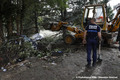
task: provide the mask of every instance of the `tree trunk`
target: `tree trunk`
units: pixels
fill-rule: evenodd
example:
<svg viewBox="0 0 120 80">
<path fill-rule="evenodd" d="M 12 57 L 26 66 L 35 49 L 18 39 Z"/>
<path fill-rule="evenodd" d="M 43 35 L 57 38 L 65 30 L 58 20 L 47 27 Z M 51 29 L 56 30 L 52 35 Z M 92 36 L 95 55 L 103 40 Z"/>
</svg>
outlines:
<svg viewBox="0 0 120 80">
<path fill-rule="evenodd" d="M 23 33 L 23 25 L 22 21 L 23 19 L 21 14 L 20 23 L 20 35 L 24 34 Z"/>
<path fill-rule="evenodd" d="M 65 8 L 65 10 L 61 10 L 61 19 L 62 21 L 66 21 L 66 12 L 67 14 L 66 10 Z M 61 28 L 63 29 L 63 36 L 62 34 L 63 38 L 67 35 L 66 34 L 67 31 L 65 27 Z"/>
<path fill-rule="evenodd" d="M 12 22 L 12 14 L 11 13 L 6 15 L 5 14 L 6 23 L 7 35 L 8 39 L 10 39 L 12 35 L 13 31 Z M 11 0 L 8 0 L 9 5 L 13 4 L 11 2 Z M 10 7 L 10 9 L 11 9 L 11 8 Z"/>
<path fill-rule="evenodd" d="M 12 35 L 13 28 L 12 25 L 12 18 L 10 16 L 7 21 L 7 25 L 6 25 L 8 36 L 7 34 L 8 38 L 9 40 Z"/>
<path fill-rule="evenodd" d="M 17 13 L 16 22 L 17 30 L 17 34 L 20 34 L 19 30 L 20 31 L 19 27 L 19 23 L 20 19 L 19 21 L 19 15 Z"/>
<path fill-rule="evenodd" d="M 35 29 L 36 27 L 35 33 L 38 33 L 38 27 L 37 23 L 38 25 L 37 20 L 37 11 L 34 12 L 35 16 Z"/>
<path fill-rule="evenodd" d="M 4 40 L 3 30 L 2 21 L 2 16 L 1 5 L 0 6 L 0 46 Z"/>
<path fill-rule="evenodd" d="M 21 10 L 20 23 L 20 33 L 22 36 L 23 32 L 23 20 L 25 7 L 24 0 L 22 0 L 21 3 L 22 7 Z"/>
<path fill-rule="evenodd" d="M 16 14 L 17 12 L 16 20 L 17 32 L 17 34 L 20 34 L 20 25 L 19 27 L 20 23 L 20 18 L 19 9 L 17 9 L 17 10 Z M 18 0 L 17 1 L 17 7 L 19 7 L 18 4 Z"/>
</svg>

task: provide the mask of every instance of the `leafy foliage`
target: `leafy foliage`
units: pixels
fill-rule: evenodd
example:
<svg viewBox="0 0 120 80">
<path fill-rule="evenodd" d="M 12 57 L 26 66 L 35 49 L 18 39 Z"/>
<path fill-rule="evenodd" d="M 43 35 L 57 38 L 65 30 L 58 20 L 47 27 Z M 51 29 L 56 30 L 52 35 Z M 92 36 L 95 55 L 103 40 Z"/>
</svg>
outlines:
<svg viewBox="0 0 120 80">
<path fill-rule="evenodd" d="M 22 42 L 22 45 L 21 42 L 22 41 L 12 40 L 5 43 L 5 44 L 0 47 L 0 58 L 2 58 L 2 61 L 0 61 L 1 62 L 4 64 L 5 64 L 9 63 L 7 62 L 14 63 L 19 59 L 23 60 L 28 57 L 35 56 L 42 57 L 48 54 L 45 54 L 47 53 L 34 49 L 33 45 L 29 42 Z"/>
<path fill-rule="evenodd" d="M 111 19 L 113 19 L 114 14 L 112 9 L 110 5 L 107 6 L 107 3 L 111 0 L 104 0 L 100 2 L 100 4 L 104 4 L 106 7 L 106 12 L 107 16 Z"/>
<path fill-rule="evenodd" d="M 110 5 L 108 6 L 107 7 L 107 13 L 108 19 L 109 17 L 111 21 L 112 20 L 114 15 L 113 11 Z"/>
</svg>

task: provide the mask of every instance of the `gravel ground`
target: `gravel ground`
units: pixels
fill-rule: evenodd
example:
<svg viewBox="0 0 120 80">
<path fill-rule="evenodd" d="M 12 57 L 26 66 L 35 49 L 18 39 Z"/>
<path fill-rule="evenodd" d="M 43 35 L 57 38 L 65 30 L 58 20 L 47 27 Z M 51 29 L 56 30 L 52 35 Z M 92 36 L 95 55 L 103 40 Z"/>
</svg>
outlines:
<svg viewBox="0 0 120 80">
<path fill-rule="evenodd" d="M 118 58 L 118 49 L 116 48 L 107 48 L 103 47 L 101 52 L 103 61 L 102 62 L 102 63 L 97 65 L 96 67 L 92 67 L 91 69 L 86 68 L 85 65 L 87 63 L 86 60 L 86 51 L 85 47 L 81 46 L 77 46 L 73 45 L 70 47 L 73 48 L 74 46 L 74 51 L 72 51 L 68 53 L 64 53 L 64 55 L 59 57 L 51 57 L 49 61 L 49 58 L 45 59 L 46 58 L 42 59 L 33 58 L 27 59 L 26 63 L 19 63 L 19 67 L 18 64 L 16 67 L 12 68 L 5 72 L 1 71 L 0 70 L 0 75 L 1 79 L 0 80 L 120 80 L 120 58 Z M 69 46 L 64 46 L 67 47 Z"/>
</svg>

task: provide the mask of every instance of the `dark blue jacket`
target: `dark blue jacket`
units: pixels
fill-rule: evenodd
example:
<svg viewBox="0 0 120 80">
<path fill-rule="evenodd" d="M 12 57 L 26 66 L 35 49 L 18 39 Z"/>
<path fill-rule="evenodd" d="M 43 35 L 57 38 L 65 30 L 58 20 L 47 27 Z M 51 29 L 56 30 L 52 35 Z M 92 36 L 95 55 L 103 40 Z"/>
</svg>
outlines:
<svg viewBox="0 0 120 80">
<path fill-rule="evenodd" d="M 100 27 L 98 25 L 94 24 L 90 24 L 86 27 L 87 33 L 87 39 L 97 39 L 98 37 L 98 32 L 100 32 Z"/>
</svg>

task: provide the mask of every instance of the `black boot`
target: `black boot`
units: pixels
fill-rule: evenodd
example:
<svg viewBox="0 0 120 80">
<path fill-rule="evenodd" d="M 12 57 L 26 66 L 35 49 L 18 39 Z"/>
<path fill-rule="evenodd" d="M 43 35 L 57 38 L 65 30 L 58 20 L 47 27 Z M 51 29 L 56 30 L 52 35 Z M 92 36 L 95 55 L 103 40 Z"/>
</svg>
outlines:
<svg viewBox="0 0 120 80">
<path fill-rule="evenodd" d="M 92 66 L 95 67 L 96 66 L 96 62 L 93 62 Z"/>
<path fill-rule="evenodd" d="M 97 61 L 97 63 L 101 63 L 102 61 L 102 59 L 98 58 Z"/>
<path fill-rule="evenodd" d="M 85 64 L 86 68 L 91 68 L 91 64 L 86 64 L 86 66 Z"/>
</svg>

